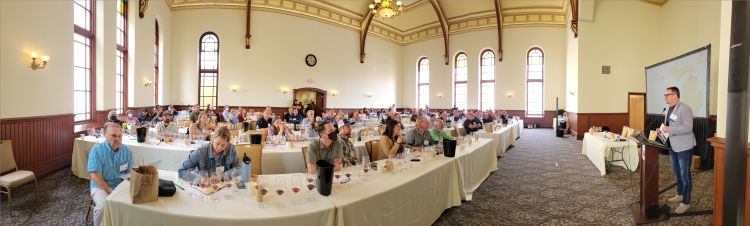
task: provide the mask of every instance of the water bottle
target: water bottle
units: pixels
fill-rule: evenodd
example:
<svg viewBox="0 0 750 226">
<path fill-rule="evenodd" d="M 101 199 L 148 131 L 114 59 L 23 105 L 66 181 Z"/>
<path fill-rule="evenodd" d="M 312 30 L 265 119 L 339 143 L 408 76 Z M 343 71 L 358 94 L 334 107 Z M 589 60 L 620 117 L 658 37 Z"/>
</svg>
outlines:
<svg viewBox="0 0 750 226">
<path fill-rule="evenodd" d="M 242 160 L 241 173 L 241 178 L 242 182 L 247 182 L 249 181 L 251 165 L 251 160 L 247 155 L 247 153 L 244 153 L 244 156 Z"/>
</svg>

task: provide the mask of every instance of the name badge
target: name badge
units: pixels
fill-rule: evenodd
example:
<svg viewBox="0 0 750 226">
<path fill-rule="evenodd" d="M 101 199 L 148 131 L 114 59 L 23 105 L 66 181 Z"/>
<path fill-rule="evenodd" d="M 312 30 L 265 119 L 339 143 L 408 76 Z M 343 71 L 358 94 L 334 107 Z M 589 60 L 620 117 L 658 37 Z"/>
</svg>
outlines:
<svg viewBox="0 0 750 226">
<path fill-rule="evenodd" d="M 672 114 L 670 117 L 671 120 L 676 121 L 677 119 L 677 115 L 676 114 Z"/>
<path fill-rule="evenodd" d="M 126 172 L 128 168 L 127 166 L 128 166 L 126 162 L 125 164 L 123 164 L 119 167 L 119 171 L 122 173 L 126 173 Z"/>
<path fill-rule="evenodd" d="M 423 144 L 424 146 L 428 146 L 429 144 L 429 140 L 423 140 Z"/>
<path fill-rule="evenodd" d="M 217 174 L 220 174 L 224 172 L 224 166 L 217 166 L 216 169 Z"/>
</svg>

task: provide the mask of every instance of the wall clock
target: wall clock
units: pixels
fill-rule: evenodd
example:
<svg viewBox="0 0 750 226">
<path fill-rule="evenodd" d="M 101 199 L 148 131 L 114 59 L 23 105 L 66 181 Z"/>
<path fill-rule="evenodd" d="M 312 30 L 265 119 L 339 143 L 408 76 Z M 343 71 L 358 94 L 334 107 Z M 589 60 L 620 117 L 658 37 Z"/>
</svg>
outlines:
<svg viewBox="0 0 750 226">
<path fill-rule="evenodd" d="M 305 61 L 308 66 L 312 67 L 316 65 L 317 64 L 317 60 L 316 56 L 312 54 L 308 54 L 305 58 Z"/>
</svg>

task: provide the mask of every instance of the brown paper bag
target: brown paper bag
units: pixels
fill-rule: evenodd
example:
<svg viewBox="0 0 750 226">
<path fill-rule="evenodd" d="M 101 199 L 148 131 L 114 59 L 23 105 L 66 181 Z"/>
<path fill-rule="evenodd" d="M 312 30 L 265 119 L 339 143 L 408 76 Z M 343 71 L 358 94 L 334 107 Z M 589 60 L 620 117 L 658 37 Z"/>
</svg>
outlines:
<svg viewBox="0 0 750 226">
<path fill-rule="evenodd" d="M 131 169 L 130 190 L 130 195 L 132 199 L 132 203 L 135 204 L 153 202 L 157 201 L 158 197 L 159 178 L 157 169 L 152 165 L 143 166 L 135 167 Z"/>
</svg>

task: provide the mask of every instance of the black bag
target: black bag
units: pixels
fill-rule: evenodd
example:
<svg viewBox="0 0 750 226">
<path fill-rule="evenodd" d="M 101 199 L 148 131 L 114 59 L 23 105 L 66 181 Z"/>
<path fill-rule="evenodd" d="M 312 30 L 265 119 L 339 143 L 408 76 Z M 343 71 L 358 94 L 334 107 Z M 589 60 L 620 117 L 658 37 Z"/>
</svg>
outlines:
<svg viewBox="0 0 750 226">
<path fill-rule="evenodd" d="M 148 131 L 148 127 L 140 127 L 136 129 L 137 135 L 137 142 L 140 143 L 144 143 L 146 140 L 146 136 Z"/>
<path fill-rule="evenodd" d="M 174 182 L 172 181 L 167 180 L 159 179 L 159 183 L 158 196 L 161 197 L 169 197 L 173 196 L 176 192 L 176 188 Z"/>
<path fill-rule="evenodd" d="M 455 140 L 451 140 L 445 139 L 443 141 L 444 156 L 449 157 L 455 157 L 455 155 L 457 143 Z"/>
<path fill-rule="evenodd" d="M 319 160 L 316 162 L 317 168 L 317 181 L 316 179 L 318 191 L 321 195 L 326 196 L 330 196 L 332 188 L 333 172 L 335 166 L 329 162 L 324 160 Z"/>
</svg>

